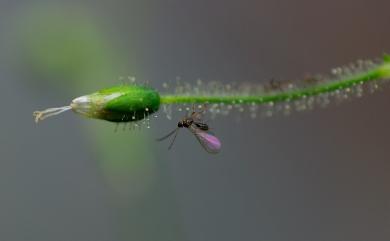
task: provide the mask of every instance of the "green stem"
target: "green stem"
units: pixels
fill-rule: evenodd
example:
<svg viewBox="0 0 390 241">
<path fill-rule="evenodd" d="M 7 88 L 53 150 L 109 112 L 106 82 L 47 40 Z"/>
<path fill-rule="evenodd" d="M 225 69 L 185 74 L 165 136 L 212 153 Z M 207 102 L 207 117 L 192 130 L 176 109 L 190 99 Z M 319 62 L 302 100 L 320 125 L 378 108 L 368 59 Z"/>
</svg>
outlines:
<svg viewBox="0 0 390 241">
<path fill-rule="evenodd" d="M 56 108 L 51 108 L 41 111 L 34 112 L 35 120 L 37 122 L 51 116 L 55 116 L 68 110 L 72 110 L 77 113 L 87 117 L 101 119 L 113 122 L 129 122 L 142 120 L 151 114 L 159 110 L 160 104 L 188 104 L 195 103 L 204 104 L 208 103 L 215 104 L 263 104 L 267 103 L 271 104 L 279 102 L 299 100 L 308 97 L 345 90 L 355 86 L 360 86 L 366 83 L 390 78 L 390 56 L 385 56 L 382 63 L 375 65 L 369 64 L 369 68 L 365 69 L 358 67 L 359 72 L 346 74 L 342 76 L 338 76 L 337 80 L 329 80 L 320 82 L 316 82 L 316 84 L 306 88 L 298 87 L 288 90 L 281 90 L 273 92 L 253 94 L 245 92 L 240 92 L 238 89 L 233 92 L 223 94 L 202 92 L 198 95 L 199 90 L 182 94 L 161 95 L 154 89 L 150 87 L 139 85 L 126 85 L 116 86 L 76 98 L 67 106 Z"/>
<path fill-rule="evenodd" d="M 390 78 L 390 64 L 389 57 L 385 55 L 383 63 L 372 69 L 356 74 L 349 75 L 341 78 L 336 81 L 327 82 L 308 88 L 285 91 L 270 94 L 248 95 L 237 94 L 235 95 L 212 95 L 214 94 L 206 95 L 164 95 L 160 97 L 161 104 L 175 104 L 198 103 L 213 103 L 236 104 L 240 103 L 245 104 L 249 104 L 253 103 L 258 104 L 270 103 L 294 100 L 305 98 L 311 96 L 315 96 L 339 90 L 344 90 L 354 86 L 359 85 L 373 81 Z"/>
</svg>

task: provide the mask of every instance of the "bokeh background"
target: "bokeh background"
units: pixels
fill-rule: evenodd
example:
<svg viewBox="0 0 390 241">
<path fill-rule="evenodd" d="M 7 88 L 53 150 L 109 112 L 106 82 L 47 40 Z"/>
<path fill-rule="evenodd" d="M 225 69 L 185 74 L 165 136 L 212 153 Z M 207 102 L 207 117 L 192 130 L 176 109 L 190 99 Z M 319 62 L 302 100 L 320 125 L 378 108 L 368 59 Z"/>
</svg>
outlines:
<svg viewBox="0 0 390 241">
<path fill-rule="evenodd" d="M 134 76 L 160 89 L 163 82 L 173 80 L 178 76 L 190 82 L 200 78 L 204 80 L 263 82 L 274 79 L 297 79 L 308 73 L 326 73 L 332 68 L 362 58 L 375 58 L 390 50 L 390 2 L 386 0 L 338 0 L 316 1 L 261 0 L 257 1 L 208 0 L 188 1 L 179 0 L 47 1 L 0 1 L 0 87 L 1 91 L 0 180 L 0 240 L 15 241 L 71 240 L 76 241 L 168 240 L 209 241 L 264 240 L 271 241 L 390 240 L 390 176 L 389 115 L 390 87 L 385 85 L 378 93 L 338 105 L 333 103 L 329 108 L 266 119 L 260 118 L 254 120 L 244 117 L 237 123 L 235 114 L 214 120 L 213 127 L 224 144 L 220 155 L 207 155 L 189 133 L 181 132 L 173 149 L 166 151 L 168 143 L 157 143 L 153 140 L 175 127 L 177 114 L 172 122 L 163 117 L 153 120 L 151 129 L 113 133 L 115 125 L 101 121 L 90 120 L 68 113 L 35 125 L 32 116 L 33 111 L 67 104 L 75 97 L 120 83 L 120 76 Z"/>
</svg>

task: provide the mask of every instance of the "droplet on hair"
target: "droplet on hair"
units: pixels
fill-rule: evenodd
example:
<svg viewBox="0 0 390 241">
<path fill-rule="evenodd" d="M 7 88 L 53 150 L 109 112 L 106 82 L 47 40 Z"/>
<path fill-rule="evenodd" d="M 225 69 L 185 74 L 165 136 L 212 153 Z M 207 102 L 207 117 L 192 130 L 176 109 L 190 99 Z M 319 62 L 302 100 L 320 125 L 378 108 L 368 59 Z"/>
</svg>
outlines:
<svg viewBox="0 0 390 241">
<path fill-rule="evenodd" d="M 167 119 L 170 120 L 172 119 L 172 105 L 163 105 L 163 111 L 165 114 Z"/>
<path fill-rule="evenodd" d="M 291 113 L 291 107 L 289 103 L 288 103 L 284 104 L 283 114 L 284 113 L 286 115 L 290 115 Z"/>
<path fill-rule="evenodd" d="M 136 82 L 136 78 L 133 76 L 128 76 L 128 79 L 132 85 L 133 84 Z"/>
</svg>

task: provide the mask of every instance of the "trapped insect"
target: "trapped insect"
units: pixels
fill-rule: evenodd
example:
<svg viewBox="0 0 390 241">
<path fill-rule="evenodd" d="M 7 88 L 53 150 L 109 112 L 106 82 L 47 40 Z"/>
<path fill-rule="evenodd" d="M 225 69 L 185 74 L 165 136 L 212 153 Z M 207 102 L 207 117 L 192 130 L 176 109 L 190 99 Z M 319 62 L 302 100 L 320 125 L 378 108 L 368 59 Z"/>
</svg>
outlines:
<svg viewBox="0 0 390 241">
<path fill-rule="evenodd" d="M 202 112 L 196 112 L 193 106 L 193 110 L 191 114 L 184 117 L 178 122 L 177 127 L 172 131 L 166 135 L 161 138 L 157 139 L 157 141 L 162 141 L 168 138 L 173 135 L 174 135 L 172 140 L 168 148 L 171 149 L 174 143 L 180 128 L 186 128 L 194 135 L 201 145 L 207 152 L 212 154 L 216 154 L 220 151 L 221 147 L 221 143 L 219 139 L 212 134 L 211 134 L 209 130 L 209 126 L 202 120 Z"/>
</svg>

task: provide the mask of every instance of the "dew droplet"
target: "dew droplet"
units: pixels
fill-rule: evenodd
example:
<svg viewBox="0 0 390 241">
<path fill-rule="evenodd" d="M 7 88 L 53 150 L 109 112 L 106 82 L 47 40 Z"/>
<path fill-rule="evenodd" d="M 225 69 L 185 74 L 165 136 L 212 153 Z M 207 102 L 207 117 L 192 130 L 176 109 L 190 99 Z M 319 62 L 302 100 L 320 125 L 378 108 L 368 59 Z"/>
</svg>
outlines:
<svg viewBox="0 0 390 241">
<path fill-rule="evenodd" d="M 136 78 L 133 76 L 128 76 L 128 81 L 129 79 L 130 83 L 134 84 L 136 82 Z"/>
</svg>

